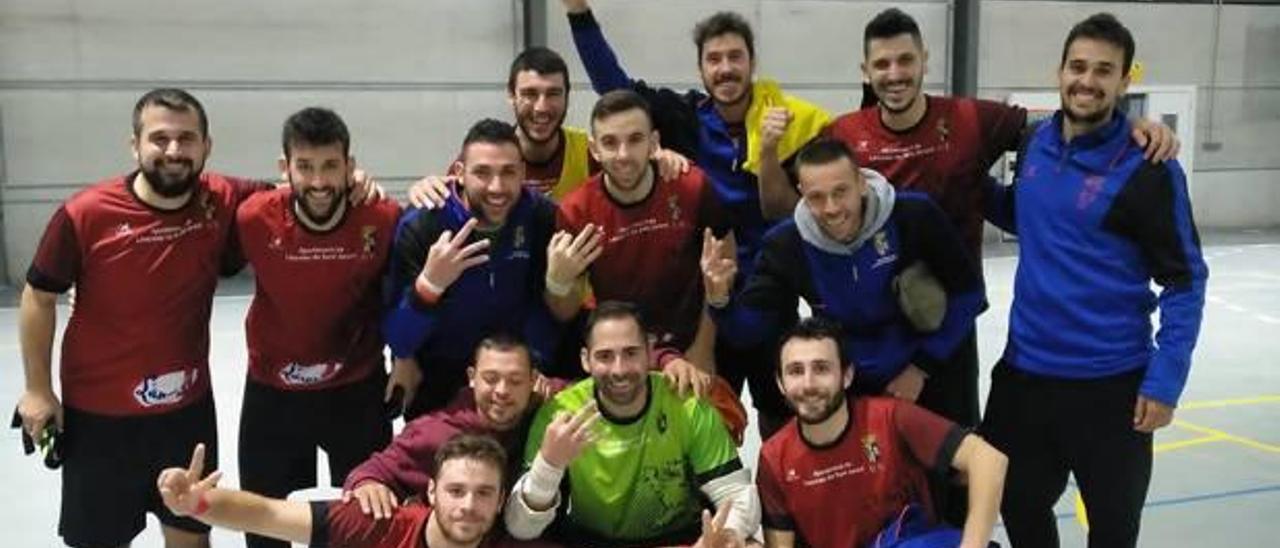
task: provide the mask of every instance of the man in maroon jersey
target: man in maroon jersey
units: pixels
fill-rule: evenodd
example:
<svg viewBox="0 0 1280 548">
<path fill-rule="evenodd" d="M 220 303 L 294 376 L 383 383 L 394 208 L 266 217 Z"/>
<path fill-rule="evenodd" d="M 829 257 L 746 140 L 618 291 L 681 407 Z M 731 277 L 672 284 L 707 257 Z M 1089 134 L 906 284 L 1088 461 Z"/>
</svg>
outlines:
<svg viewBox="0 0 1280 548">
<path fill-rule="evenodd" d="M 214 403 L 209 388 L 208 327 L 216 276 L 239 267 L 226 253 L 237 206 L 253 193 L 274 187 L 202 171 L 211 149 L 207 118 L 200 102 L 182 89 L 157 89 L 144 94 L 134 106 L 131 151 L 138 168 L 129 174 L 105 180 L 73 195 L 52 216 L 30 267 L 21 302 L 19 327 L 27 386 L 17 405 L 26 431 L 36 437 L 47 429 L 63 432 L 64 466 L 59 534 L 73 546 L 125 545 L 145 527 L 145 512 L 157 514 L 168 546 L 207 545 L 207 526 L 166 511 L 150 485 L 157 470 L 184 461 L 192 443 L 207 442 L 209 463 L 217 462 Z M 53 392 L 51 377 L 57 295 L 75 286 L 79 296 L 63 337 L 60 372 L 63 401 Z M 382 193 L 367 179 L 352 194 L 352 201 Z"/>
<path fill-rule="evenodd" d="M 1024 108 L 986 100 L 928 95 L 922 92 L 928 56 L 916 21 L 895 7 L 877 14 L 865 27 L 862 71 L 878 101 L 877 108 L 849 112 L 837 118 L 825 132 L 845 142 L 855 154 L 858 165 L 880 172 L 897 188 L 925 192 L 936 202 L 959 232 L 973 258 L 980 265 L 983 223 L 981 189 L 993 164 L 1007 151 L 1016 151 L 1027 124 L 1027 112 Z M 974 426 L 978 418 L 977 365 L 977 341 L 972 337 L 944 364 L 920 364 L 923 368 L 910 368 L 917 381 L 926 384 L 920 400 L 963 426 Z M 1150 122 L 1139 125 L 1133 139 L 1147 145 L 1148 155 L 1162 160 L 1175 156 L 1178 142 L 1167 127 Z"/>
<path fill-rule="evenodd" d="M 216 427 L 212 394 L 209 389 L 208 328 L 212 297 L 237 205 L 250 193 L 268 187 L 201 171 L 212 147 L 203 106 L 186 91 L 161 88 L 145 94 L 134 107 L 132 150 L 138 170 L 94 185 L 71 196 L 52 216 L 29 270 L 21 304 L 20 332 L 27 385 L 18 405 L 26 430 L 34 435 L 49 427 L 64 430 L 64 458 L 60 536 L 71 546 L 125 545 L 145 527 L 145 511 L 158 515 L 168 546 L 195 546 L 207 543 L 207 525 L 171 514 L 150 486 L 159 469 L 184 461 L 191 444 L 209 443 L 208 463 L 216 462 Z M 53 392 L 51 378 L 56 296 L 75 285 L 78 299 L 64 334 L 60 370 L 63 402 Z"/>
<path fill-rule="evenodd" d="M 355 468 L 346 478 L 344 496 L 357 499 L 363 512 L 379 519 L 390 517 L 401 501 L 428 488 L 434 456 L 442 444 L 459 433 L 483 434 L 494 438 L 510 453 L 523 451 L 530 419 L 537 404 L 565 385 L 563 381 L 547 379 L 537 384 L 528 346 L 515 336 L 500 333 L 484 338 L 475 349 L 473 365 L 466 370 L 470 385 L 447 407 L 410 421 L 388 446 Z"/>
<path fill-rule="evenodd" d="M 424 546 L 454 548 L 501 545 L 489 537 L 505 497 L 503 481 L 507 458 L 501 446 L 489 437 L 463 434 L 450 439 L 434 454 L 432 479 L 424 492 L 425 500 L 416 500 L 400 508 L 391 519 L 375 519 L 362 513 L 358 504 L 339 501 L 304 502 L 267 498 L 249 492 L 216 488 L 220 471 L 203 477 L 203 446 L 197 446 L 187 468 L 167 468 L 156 479 L 159 495 L 172 513 L 197 519 L 205 523 L 314 546 L 389 548 L 415 548 Z"/>
<path fill-rule="evenodd" d="M 394 201 L 384 200 L 368 205 L 350 206 L 347 201 L 355 162 L 350 153 L 350 136 L 344 121 L 329 109 L 305 108 L 284 122 L 280 168 L 290 186 L 251 196 L 236 213 L 240 251 L 254 270 L 257 289 L 245 322 L 249 362 L 240 422 L 239 469 L 242 488 L 267 496 L 282 497 L 295 490 L 315 486 L 317 447 L 326 451 L 333 485 L 340 485 L 351 469 L 390 441 L 391 427 L 383 406 L 397 387 L 410 400 L 422 375 L 411 362 L 398 361 L 389 380 L 385 371 L 381 330 L 381 285 L 400 208 Z M 249 534 L 247 544 L 252 547 L 287 546 L 279 541 Z"/>
<path fill-rule="evenodd" d="M 887 523 L 901 515 L 908 505 L 917 505 L 929 514 L 930 500 L 926 473 L 945 478 L 956 472 L 967 484 L 970 504 L 963 531 L 930 528 L 930 534 L 951 537 L 946 545 L 975 548 L 987 546 L 1000 504 L 1007 459 L 999 451 L 959 426 L 909 402 L 889 397 L 861 397 L 850 401 L 845 394 L 855 375 L 855 364 L 842 363 L 840 327 L 820 318 L 803 319 L 784 339 L 776 380 L 797 415 L 763 445 L 761 450 L 757 483 L 762 505 L 766 545 L 772 547 L 812 546 L 816 548 L 866 546 Z"/>
<path fill-rule="evenodd" d="M 591 113 L 591 151 L 603 169 L 563 199 L 557 219 L 558 233 L 550 240 L 545 291 L 553 313 L 563 321 L 575 315 L 582 301 L 584 273 L 588 275 L 596 299 L 636 302 L 657 335 L 655 365 L 664 370 L 682 391 L 691 388 L 700 395 L 707 393 L 711 381 L 714 326 L 704 314 L 699 262 L 703 230 L 710 228 L 722 236 L 727 230 L 718 202 L 702 171 L 695 168 L 671 180 L 660 180 L 650 154 L 659 146 L 647 102 L 636 92 L 624 89 L 602 94 Z"/>
<path fill-rule="evenodd" d="M 939 205 L 960 234 L 976 263 L 980 265 L 983 228 L 982 188 L 991 168 L 1008 151 L 1016 151 L 1029 125 L 1026 108 L 987 100 L 929 95 L 923 91 L 928 55 L 916 20 L 895 7 L 880 13 L 865 26 L 862 71 L 877 106 L 841 115 L 825 130 L 829 135 L 847 143 L 859 165 L 881 173 L 898 189 L 925 192 Z M 978 424 L 978 352 L 975 332 L 947 359 L 939 361 L 922 360 L 906 370 L 900 384 L 919 387 L 919 403 L 968 428 Z M 1160 161 L 1176 156 L 1178 143 L 1170 129 L 1156 122 L 1135 121 L 1134 140 L 1146 146 L 1147 156 Z M 952 488 L 944 515 L 956 522 L 964 517 L 963 493 Z"/>
</svg>

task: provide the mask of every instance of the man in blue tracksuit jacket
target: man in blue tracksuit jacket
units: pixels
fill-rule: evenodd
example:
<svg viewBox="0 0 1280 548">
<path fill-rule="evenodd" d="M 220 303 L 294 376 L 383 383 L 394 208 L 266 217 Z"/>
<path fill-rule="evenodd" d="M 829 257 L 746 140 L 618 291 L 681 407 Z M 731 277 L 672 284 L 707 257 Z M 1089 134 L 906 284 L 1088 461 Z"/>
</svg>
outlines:
<svg viewBox="0 0 1280 548">
<path fill-rule="evenodd" d="M 633 80 L 622 67 L 585 0 L 565 2 L 575 47 L 597 94 L 619 89 L 633 89 L 651 104 L 655 128 L 660 134 L 663 146 L 693 159 L 707 175 L 737 239 L 739 263 L 748 271 L 765 232 L 776 223 L 776 217 L 785 217 L 795 200 L 795 190 L 782 167 L 799 146 L 815 137 L 825 125 L 829 115 L 813 105 L 756 80 L 754 72 L 755 53 L 752 29 L 742 17 L 732 12 L 717 13 L 700 22 L 693 31 L 704 90 L 679 91 L 651 86 L 640 80 Z M 776 364 L 776 340 L 754 348 L 733 347 L 723 343 L 735 334 L 719 332 L 716 347 L 717 372 L 739 390 L 744 380 L 749 382 L 764 438 L 782 424 L 789 411 L 772 377 Z M 764 104 L 788 108 L 788 122 L 775 126 L 777 119 Z M 759 155 L 757 164 L 748 163 L 753 156 L 752 146 Z M 751 119 L 751 112 L 764 113 Z"/>
<path fill-rule="evenodd" d="M 973 327 L 976 316 L 987 306 L 979 274 L 959 236 L 940 209 L 924 194 L 898 191 L 877 172 L 856 167 L 852 153 L 842 141 L 819 138 L 797 153 L 796 167 L 802 196 L 792 217 L 767 233 L 754 269 L 741 292 L 730 297 L 728 282 L 713 281 L 728 276 L 736 264 L 704 267 L 709 307 L 718 327 L 735 334 L 734 342 L 747 346 L 776 338 L 777 331 L 790 327 L 785 321 L 802 297 L 816 314 L 836 322 L 844 329 L 846 360 L 855 364 L 854 393 L 885 394 L 911 400 L 942 415 L 960 407 L 942 405 L 943 400 L 961 394 L 954 386 L 934 386 L 927 381 L 928 371 L 942 364 Z M 914 294 L 921 284 L 943 291 L 930 311 L 919 314 L 905 312 L 895 284 Z M 915 264 L 927 267 L 929 281 L 904 282 L 904 272 Z M 704 265 L 727 253 L 713 249 L 722 243 L 715 241 L 704 250 Z"/>
<path fill-rule="evenodd" d="M 546 308 L 543 299 L 547 246 L 555 228 L 555 205 L 540 194 L 523 188 L 524 166 L 514 128 L 505 122 L 485 119 L 472 127 L 463 144 L 461 192 L 454 192 L 442 208 L 409 210 L 400 220 L 392 250 L 388 298 L 390 302 L 384 323 L 385 335 L 395 360 L 416 362 L 423 374 L 422 387 L 405 413 L 408 418 L 445 406 L 467 382 L 466 368 L 472 364 L 472 353 L 481 339 L 498 331 L 519 335 L 529 342 L 534 356 L 551 356 L 554 349 L 546 346 L 558 340 L 558 326 Z"/>
<path fill-rule="evenodd" d="M 1191 212 L 1184 173 L 1176 161 L 1150 165 L 1130 137 L 1130 124 L 1114 107 L 1126 88 L 1135 45 L 1129 31 L 1110 14 L 1097 14 L 1076 25 L 1067 37 L 1059 74 L 1063 108 L 1034 132 L 1024 147 L 1013 187 L 990 186 L 990 220 L 1018 233 L 1020 249 L 1007 347 L 994 372 L 983 425 L 984 435 L 1010 458 L 1001 513 L 1013 546 L 1056 546 L 1058 541 L 1053 509 L 1073 472 L 1089 514 L 1089 546 L 1134 546 L 1137 542 L 1141 513 L 1152 471 L 1152 431 L 1168 424 L 1184 387 L 1201 321 L 1207 274 Z M 1161 320 L 1153 339 L 1152 313 L 1158 306 Z M 1149 289 L 1152 280 L 1162 287 L 1158 297 Z"/>
</svg>

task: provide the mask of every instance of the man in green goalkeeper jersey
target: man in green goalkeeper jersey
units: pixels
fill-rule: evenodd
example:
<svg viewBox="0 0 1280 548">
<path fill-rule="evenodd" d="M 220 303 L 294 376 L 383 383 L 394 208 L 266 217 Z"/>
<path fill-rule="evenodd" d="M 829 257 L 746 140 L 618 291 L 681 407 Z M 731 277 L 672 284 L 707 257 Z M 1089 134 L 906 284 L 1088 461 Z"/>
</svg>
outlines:
<svg viewBox="0 0 1280 548">
<path fill-rule="evenodd" d="M 725 528 L 743 540 L 756 530 L 760 518 L 759 501 L 748 472 L 742 465 L 733 442 L 717 411 L 707 402 L 692 396 L 681 398 L 659 373 L 651 372 L 651 346 L 644 326 L 634 306 L 617 302 L 601 302 L 588 320 L 582 364 L 591 377 L 567 388 L 540 409 L 532 424 L 524 458 L 527 470 L 517 483 L 504 511 L 508 531 L 517 538 L 530 539 L 543 535 L 572 545 L 666 545 L 691 543 L 700 536 L 702 501 L 708 498 L 716 507 L 728 507 Z"/>
</svg>

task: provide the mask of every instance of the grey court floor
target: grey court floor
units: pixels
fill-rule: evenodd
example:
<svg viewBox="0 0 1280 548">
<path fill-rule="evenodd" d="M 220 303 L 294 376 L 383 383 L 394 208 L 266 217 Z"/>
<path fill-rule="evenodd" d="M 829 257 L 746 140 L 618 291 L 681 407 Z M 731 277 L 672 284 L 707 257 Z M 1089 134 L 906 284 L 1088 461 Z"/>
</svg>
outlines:
<svg viewBox="0 0 1280 548">
<path fill-rule="evenodd" d="M 1141 546 L 1276 546 L 1280 531 L 1280 367 L 1280 234 L 1273 232 L 1205 234 L 1205 252 L 1211 271 L 1205 320 L 1188 387 L 1172 426 L 1160 431 L 1156 438 L 1155 470 L 1143 522 Z M 0 546 L 25 547 L 60 546 L 56 532 L 60 479 L 32 458 L 22 458 L 17 431 L 6 431 L 0 449 Z M 212 360 L 225 486 L 237 486 L 236 436 L 243 381 L 245 352 L 242 323 L 248 300 L 245 281 L 233 281 L 223 286 L 214 308 L 212 324 Z M 1000 353 L 1005 337 L 1016 257 L 995 245 L 985 263 L 991 307 L 979 320 L 980 351 L 984 368 L 988 370 Z M 8 307 L 0 310 L 0 404 L 7 406 L 16 401 L 23 384 L 17 338 L 17 314 L 9 291 Z M 1069 487 L 1057 508 L 1063 546 L 1084 546 L 1086 521 L 1074 489 Z M 161 546 L 157 524 L 151 517 L 146 531 L 135 540 L 135 546 Z M 241 537 L 218 530 L 212 539 L 217 546 L 241 546 Z M 744 462 L 754 464 L 760 440 L 751 438 L 743 448 Z M 60 321 L 65 321 L 66 308 L 60 308 Z M 1003 531 L 997 528 L 997 540 L 1003 540 Z"/>
</svg>

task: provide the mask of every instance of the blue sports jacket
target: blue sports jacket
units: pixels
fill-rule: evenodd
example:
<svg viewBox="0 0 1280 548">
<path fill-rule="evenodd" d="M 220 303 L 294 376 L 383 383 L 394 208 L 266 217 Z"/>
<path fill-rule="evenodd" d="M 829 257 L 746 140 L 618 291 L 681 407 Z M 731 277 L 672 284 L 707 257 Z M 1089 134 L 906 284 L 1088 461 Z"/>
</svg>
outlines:
<svg viewBox="0 0 1280 548">
<path fill-rule="evenodd" d="M 547 198 L 525 188 L 501 230 L 490 236 L 489 261 L 465 270 L 434 305 L 425 303 L 414 290 L 414 281 L 423 268 L 429 248 L 446 229 L 455 234 L 473 216 L 456 196 L 451 196 L 443 208 L 433 210 L 417 209 L 408 210 L 398 223 L 391 259 L 384 332 L 393 357 L 417 356 L 424 369 L 429 363 L 468 364 L 476 346 L 483 337 L 497 331 L 523 336 L 535 357 L 549 357 L 558 338 L 558 325 L 546 309 L 543 299 L 547 244 L 555 228 L 555 206 Z M 475 229 L 467 243 L 487 237 Z"/>
<path fill-rule="evenodd" d="M 1130 139 L 1131 125 L 1120 115 L 1102 127 L 1065 143 L 1062 136 L 1063 116 L 1060 112 L 1033 132 L 1019 161 L 1014 185 L 989 184 L 988 216 L 991 221 L 1018 234 L 1020 249 L 1005 359 L 1011 366 L 1035 374 L 1063 378 L 1098 378 L 1146 368 L 1141 395 L 1175 406 L 1184 388 L 1200 326 L 1208 274 L 1192 214 L 1184 172 L 1176 160 L 1154 165 L 1144 160 L 1142 150 Z M 1160 308 L 1160 330 L 1153 336 L 1151 313 Z M 1152 280 L 1162 288 L 1157 298 L 1151 287 Z"/>
<path fill-rule="evenodd" d="M 718 327 L 733 341 L 745 347 L 773 341 L 786 329 L 801 297 L 809 304 L 814 314 L 838 322 L 844 330 L 844 359 L 856 365 L 855 385 L 863 392 L 879 392 L 911 362 L 927 371 L 946 361 L 973 328 L 976 316 L 986 308 L 984 289 L 978 271 L 961 239 L 940 209 L 924 194 L 900 191 L 893 199 L 890 212 L 881 226 L 873 227 L 874 233 L 850 254 L 836 254 L 821 248 L 805 238 L 795 219 L 785 221 L 765 235 L 763 247 L 744 289 L 733 297 L 726 309 L 708 308 Z M 922 262 L 946 292 L 946 309 L 941 326 L 931 333 L 915 330 L 902 311 L 892 282 L 907 267 Z M 807 207 L 802 201 L 796 209 Z"/>
<path fill-rule="evenodd" d="M 595 91 L 600 94 L 619 89 L 632 89 L 645 98 L 649 103 L 664 146 L 690 158 L 706 173 L 729 220 L 737 239 L 739 264 L 748 269 L 764 234 L 773 224 L 762 216 L 756 176 L 741 168 L 747 157 L 747 147 L 738 145 L 708 95 L 696 90 L 679 93 L 670 89 L 651 87 L 641 80 L 632 80 L 620 64 L 592 13 L 588 12 L 568 15 L 574 43 Z"/>
</svg>

